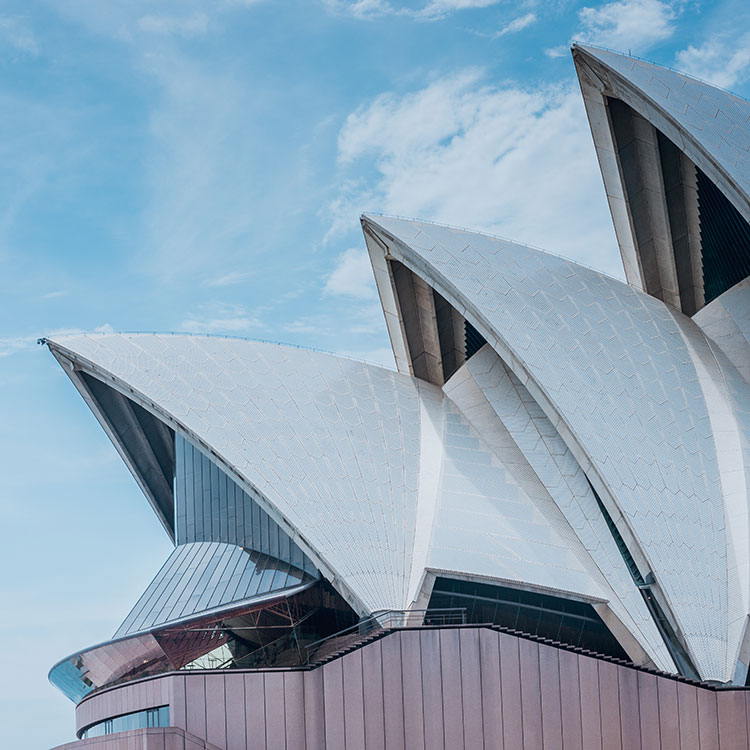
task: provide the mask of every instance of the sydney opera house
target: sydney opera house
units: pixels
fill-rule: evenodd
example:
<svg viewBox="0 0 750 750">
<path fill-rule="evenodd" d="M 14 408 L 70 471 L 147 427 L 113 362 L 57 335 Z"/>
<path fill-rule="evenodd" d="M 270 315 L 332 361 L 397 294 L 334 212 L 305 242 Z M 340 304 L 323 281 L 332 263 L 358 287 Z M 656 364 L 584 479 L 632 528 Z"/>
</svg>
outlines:
<svg viewBox="0 0 750 750">
<path fill-rule="evenodd" d="M 396 371 L 306 349 L 220 337 L 144 334 L 84 334 L 49 338 L 45 342 L 113 442 L 175 546 L 173 551 L 111 639 L 66 657 L 51 669 L 50 681 L 75 702 L 78 741 L 60 747 L 99 750 L 226 750 L 263 749 L 399 750 L 748 747 L 750 631 L 750 103 L 707 84 L 635 58 L 576 45 L 573 54 L 627 279 L 626 284 L 571 261 L 493 236 L 424 222 L 366 214 L 361 222 L 396 362 Z"/>
</svg>

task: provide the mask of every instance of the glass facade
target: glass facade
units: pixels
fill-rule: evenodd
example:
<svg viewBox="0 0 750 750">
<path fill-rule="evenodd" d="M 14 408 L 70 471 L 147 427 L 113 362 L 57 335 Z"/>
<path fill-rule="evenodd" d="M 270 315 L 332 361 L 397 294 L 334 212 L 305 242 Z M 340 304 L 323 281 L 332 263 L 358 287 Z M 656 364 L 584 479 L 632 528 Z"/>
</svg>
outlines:
<svg viewBox="0 0 750 750">
<path fill-rule="evenodd" d="M 468 359 L 476 353 L 483 345 L 487 343 L 483 336 L 467 321 L 465 321 L 465 343 L 466 359 Z"/>
<path fill-rule="evenodd" d="M 136 729 L 158 727 L 169 727 L 169 706 L 162 706 L 111 718 L 88 727 L 81 733 L 81 739 L 93 738 Z"/>
<path fill-rule="evenodd" d="M 467 623 L 491 623 L 555 641 L 628 661 L 627 655 L 591 605 L 587 603 L 530 591 L 495 585 L 440 577 L 436 579 L 428 608 L 465 608 Z"/>
<path fill-rule="evenodd" d="M 735 207 L 703 172 L 697 168 L 697 181 L 701 237 L 705 303 L 707 304 L 745 278 L 750 275 L 750 226 Z"/>
<path fill-rule="evenodd" d="M 183 437 L 175 435 L 175 465 L 174 486 L 175 508 L 175 540 L 178 545 L 194 542 L 224 542 L 265 554 L 296 567 L 313 576 L 317 575 L 316 567 L 302 551 L 262 508 L 256 498 L 246 492 L 202 451 Z"/>
</svg>

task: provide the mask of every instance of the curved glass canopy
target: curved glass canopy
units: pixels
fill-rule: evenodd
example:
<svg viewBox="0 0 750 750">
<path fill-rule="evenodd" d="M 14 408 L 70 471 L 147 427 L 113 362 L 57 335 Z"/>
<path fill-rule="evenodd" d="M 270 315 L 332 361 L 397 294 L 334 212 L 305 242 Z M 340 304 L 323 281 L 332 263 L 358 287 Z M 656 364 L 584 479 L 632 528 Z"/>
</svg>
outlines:
<svg viewBox="0 0 750 750">
<path fill-rule="evenodd" d="M 220 543 L 195 543 L 177 546 L 151 584 L 126 619 L 114 640 L 75 653 L 53 667 L 49 675 L 50 681 L 72 700 L 78 702 L 94 689 L 119 682 L 185 668 L 218 649 L 224 649 L 222 662 L 231 661 L 241 653 L 251 653 L 256 642 L 251 636 L 263 628 L 290 627 L 296 618 L 289 607 L 280 610 L 281 623 L 275 623 L 273 614 L 263 613 L 315 584 L 317 579 L 287 563 L 263 554 Z M 237 638 L 230 625 L 251 615 L 254 625 L 240 627 L 254 631 Z M 212 662 L 211 667 L 223 665 Z"/>
</svg>

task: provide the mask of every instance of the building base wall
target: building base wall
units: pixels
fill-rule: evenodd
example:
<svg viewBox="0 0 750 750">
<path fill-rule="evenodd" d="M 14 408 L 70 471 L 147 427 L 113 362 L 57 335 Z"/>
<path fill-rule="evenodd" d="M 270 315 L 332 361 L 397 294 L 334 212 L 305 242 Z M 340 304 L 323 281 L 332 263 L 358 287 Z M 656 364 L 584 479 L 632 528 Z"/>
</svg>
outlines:
<svg viewBox="0 0 750 750">
<path fill-rule="evenodd" d="M 52 750 L 221 750 L 200 738 L 195 737 L 176 727 L 166 728 L 150 728 L 133 730 L 79 741 L 58 746 Z"/>
<path fill-rule="evenodd" d="M 169 704 L 171 724 L 221 750 L 482 750 L 501 747 L 507 750 L 634 749 L 648 750 L 686 748 L 705 750 L 749 747 L 750 690 L 716 689 L 579 653 L 485 627 L 400 629 L 312 670 L 179 672 L 99 691 L 78 704 L 78 729 L 117 715 Z M 62 746 L 67 750 L 87 747 L 117 750 L 131 745 L 87 745 L 83 742 Z"/>
</svg>

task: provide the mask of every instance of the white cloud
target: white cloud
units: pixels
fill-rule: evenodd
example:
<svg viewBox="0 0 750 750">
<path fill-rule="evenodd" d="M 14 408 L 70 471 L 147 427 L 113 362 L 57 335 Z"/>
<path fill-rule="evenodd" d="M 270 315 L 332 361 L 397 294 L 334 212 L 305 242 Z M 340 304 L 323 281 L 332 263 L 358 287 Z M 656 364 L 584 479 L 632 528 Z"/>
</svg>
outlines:
<svg viewBox="0 0 750 750">
<path fill-rule="evenodd" d="M 39 54 L 39 48 L 37 40 L 33 32 L 29 29 L 20 21 L 16 19 L 7 18 L 0 18 L 0 50 L 9 48 L 16 53 L 20 53 L 26 56 L 35 57 Z"/>
<path fill-rule="evenodd" d="M 418 8 L 411 8 L 397 7 L 387 0 L 322 0 L 324 6 L 333 12 L 346 14 L 361 19 L 367 19 L 389 15 L 407 16 L 418 20 L 431 21 L 440 19 L 452 13 L 463 10 L 489 7 L 498 3 L 502 0 L 430 0 Z"/>
<path fill-rule="evenodd" d="M 481 8 L 485 8 L 497 4 L 501 0 L 430 0 L 422 9 L 414 13 L 415 17 L 431 20 L 441 18 L 451 13 L 462 10 Z"/>
<path fill-rule="evenodd" d="M 728 89 L 750 79 L 750 33 L 718 35 L 697 47 L 690 45 L 687 49 L 679 51 L 676 56 L 676 63 L 678 68 L 688 74 Z"/>
<path fill-rule="evenodd" d="M 672 2 L 665 2 L 661 0 L 617 0 L 598 7 L 583 7 L 578 14 L 581 28 L 574 41 L 596 44 L 622 51 L 643 52 L 658 42 L 668 38 L 673 34 L 677 12 Z"/>
<path fill-rule="evenodd" d="M 552 48 L 548 48 L 544 50 L 546 56 L 554 59 L 568 56 L 570 53 L 570 47 L 567 45 L 561 45 Z"/>
<path fill-rule="evenodd" d="M 36 345 L 37 337 L 30 336 L 28 337 L 20 337 L 10 337 L 0 338 L 0 358 L 2 358 L 23 350 L 28 350 L 32 348 Z"/>
<path fill-rule="evenodd" d="M 212 287 L 223 287 L 243 283 L 249 279 L 253 275 L 249 272 L 232 271 L 221 275 L 206 282 L 206 285 Z"/>
<path fill-rule="evenodd" d="M 138 27 L 141 31 L 154 34 L 167 36 L 176 35 L 187 37 L 197 36 L 206 32 L 208 28 L 208 16 L 202 12 L 195 12 L 185 17 L 165 15 L 144 15 L 138 21 Z"/>
<path fill-rule="evenodd" d="M 350 15 L 356 18 L 365 19 L 386 15 L 396 14 L 397 10 L 386 0 L 322 0 L 323 4 L 328 10 L 332 12 Z"/>
<path fill-rule="evenodd" d="M 256 316 L 252 315 L 241 305 L 233 305 L 219 304 L 205 308 L 198 314 L 194 314 L 189 316 L 180 323 L 180 330 L 191 333 L 215 333 L 234 334 L 262 327 L 262 323 Z"/>
<path fill-rule="evenodd" d="M 537 21 L 537 17 L 535 13 L 532 12 L 516 18 L 507 24 L 494 35 L 497 38 L 510 34 L 519 32 L 533 24 Z"/>
<path fill-rule="evenodd" d="M 150 117 L 150 157 L 148 163 L 148 184 L 150 199 L 143 217 L 144 238 L 140 266 L 147 273 L 153 273 L 164 279 L 173 279 L 197 273 L 205 274 L 206 269 L 249 263 L 248 236 L 258 236 L 258 222 L 255 213 L 262 200 L 255 164 L 261 149 L 251 129 L 257 114 L 259 104 L 251 85 L 234 78 L 231 72 L 206 71 L 186 57 L 168 53 L 148 58 L 149 71 L 161 86 L 161 96 Z"/>
<path fill-rule="evenodd" d="M 619 275 L 620 265 L 602 184 L 579 93 L 573 88 L 544 87 L 533 91 L 484 85 L 481 71 L 469 70 L 438 80 L 422 90 L 402 96 L 385 93 L 348 116 L 339 136 L 339 157 L 344 176 L 342 192 L 330 206 L 334 235 L 352 216 L 367 210 L 378 210 L 476 228 L 544 247 Z M 366 160 L 370 160 L 374 175 L 365 187 L 345 179 L 351 166 L 353 173 L 366 174 Z"/>
<path fill-rule="evenodd" d="M 365 299 L 372 299 L 376 298 L 376 292 L 371 265 L 366 251 L 359 248 L 353 248 L 347 250 L 339 256 L 336 267 L 327 279 L 324 288 L 325 294 L 343 295 Z"/>
<path fill-rule="evenodd" d="M 356 359 L 362 360 L 368 363 L 378 365 L 392 370 L 396 369 L 392 347 L 377 347 L 372 349 L 348 351 L 343 353 L 346 356 L 350 356 Z"/>
</svg>

